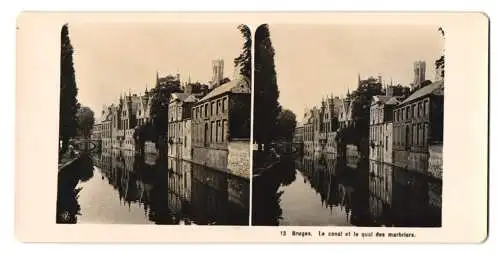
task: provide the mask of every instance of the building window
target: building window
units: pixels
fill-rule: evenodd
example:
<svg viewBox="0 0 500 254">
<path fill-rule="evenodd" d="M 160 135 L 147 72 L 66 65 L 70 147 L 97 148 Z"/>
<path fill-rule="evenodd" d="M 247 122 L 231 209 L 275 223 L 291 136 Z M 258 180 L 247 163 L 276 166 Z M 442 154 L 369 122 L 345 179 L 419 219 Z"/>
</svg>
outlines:
<svg viewBox="0 0 500 254">
<path fill-rule="evenodd" d="M 215 108 L 215 102 L 211 102 L 211 106 L 210 113 L 213 117 L 214 114 Z"/>
<path fill-rule="evenodd" d="M 424 129 L 423 125 L 425 124 L 419 124 L 420 141 L 420 145 L 423 146 L 424 146 Z"/>
<path fill-rule="evenodd" d="M 216 129 L 215 138 L 215 142 L 219 142 L 219 136 L 220 126 L 220 122 L 218 119 L 216 122 Z"/>
<path fill-rule="evenodd" d="M 412 140 L 412 144 L 416 145 L 417 143 L 417 125 L 415 124 L 413 124 L 412 128 L 412 132 L 413 136 L 412 134 L 413 139 Z"/>
<path fill-rule="evenodd" d="M 224 113 L 227 107 L 227 103 L 226 105 L 227 101 L 227 99 L 225 96 L 222 100 L 222 112 Z"/>
<path fill-rule="evenodd" d="M 428 116 L 429 112 L 429 102 L 430 101 L 426 100 L 424 102 L 424 112 L 425 116 Z"/>
<path fill-rule="evenodd" d="M 404 145 L 406 146 L 407 150 L 411 144 L 410 128 L 409 125 L 406 125 L 405 132 L 405 143 Z"/>
<path fill-rule="evenodd" d="M 209 128 L 208 123 L 205 123 L 204 139 L 204 146 L 208 146 L 208 142 L 210 133 L 209 132 Z"/>
<path fill-rule="evenodd" d="M 211 135 L 210 142 L 213 142 L 215 138 L 214 139 L 215 133 L 215 123 L 213 120 L 211 123 Z"/>
<path fill-rule="evenodd" d="M 204 117 L 207 117 L 208 115 L 208 103 L 204 105 Z"/>
<path fill-rule="evenodd" d="M 400 143 L 400 127 L 398 126 L 396 126 L 395 131 L 395 142 L 393 142 L 397 145 L 401 144 Z"/>
<path fill-rule="evenodd" d="M 415 129 L 417 130 L 415 130 L 416 132 L 415 137 L 416 135 L 415 140 L 416 138 L 415 143 L 418 147 L 420 144 L 420 124 L 416 124 Z"/>
<path fill-rule="evenodd" d="M 428 124 L 426 123 L 424 123 L 423 136 L 423 145 L 426 146 L 427 146 L 427 142 L 428 130 Z"/>
<path fill-rule="evenodd" d="M 184 136 L 184 146 L 186 149 L 187 143 L 187 136 Z"/>
<path fill-rule="evenodd" d="M 412 105 L 412 118 L 416 118 L 417 114 L 416 116 L 416 105 L 414 105 L 416 104 Z"/>
</svg>

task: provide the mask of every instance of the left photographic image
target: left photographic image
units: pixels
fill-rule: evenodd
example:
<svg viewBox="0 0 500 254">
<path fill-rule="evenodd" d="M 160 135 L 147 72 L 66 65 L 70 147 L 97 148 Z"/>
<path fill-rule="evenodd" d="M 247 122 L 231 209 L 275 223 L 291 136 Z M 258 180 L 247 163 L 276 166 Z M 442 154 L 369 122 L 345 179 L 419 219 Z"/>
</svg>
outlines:
<svg viewBox="0 0 500 254">
<path fill-rule="evenodd" d="M 249 225 L 251 93 L 251 73 L 252 37 L 250 29 L 245 24 L 209 23 L 110 23 L 87 22 L 64 24 L 61 29 L 60 64 L 59 150 L 56 224 L 159 224 L 182 225 Z"/>
</svg>

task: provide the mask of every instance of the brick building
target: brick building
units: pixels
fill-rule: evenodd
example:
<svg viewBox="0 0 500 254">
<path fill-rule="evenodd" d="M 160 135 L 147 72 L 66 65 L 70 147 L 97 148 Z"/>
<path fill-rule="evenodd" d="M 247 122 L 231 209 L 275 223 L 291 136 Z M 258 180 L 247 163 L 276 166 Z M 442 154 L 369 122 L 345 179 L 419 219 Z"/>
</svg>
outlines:
<svg viewBox="0 0 500 254">
<path fill-rule="evenodd" d="M 91 135 L 91 139 L 94 140 L 101 140 L 102 126 L 100 119 L 97 119 L 94 124 L 92 130 Z"/>
<path fill-rule="evenodd" d="M 335 153 L 336 149 L 336 144 L 335 140 L 338 127 L 339 127 L 339 121 L 338 117 L 340 113 L 342 106 L 342 100 L 337 97 L 330 96 L 323 100 L 320 110 L 320 138 L 319 140 L 321 147 L 320 153 Z"/>
<path fill-rule="evenodd" d="M 149 91 L 146 88 L 144 95 L 140 96 L 140 100 L 139 100 L 136 112 L 137 126 L 141 126 L 146 124 L 150 119 L 150 114 L 151 100 Z"/>
<path fill-rule="evenodd" d="M 129 95 L 124 97 L 121 113 L 122 117 L 121 118 L 121 132 L 123 137 L 123 141 L 121 147 L 122 149 L 131 150 L 135 150 L 135 143 L 133 135 L 137 124 L 137 110 L 140 104 L 142 99 L 134 93 L 133 95 L 129 94 Z"/>
<path fill-rule="evenodd" d="M 112 120 L 111 122 L 112 117 L 111 112 L 111 108 L 109 107 L 105 107 L 102 112 L 101 123 L 101 132 L 102 148 L 105 149 L 111 149 L 112 145 L 111 135 L 112 127 Z"/>
<path fill-rule="evenodd" d="M 197 101 L 198 100 L 195 95 L 184 93 L 172 93 L 169 105 L 169 128 L 168 126 L 169 143 L 167 152 L 169 157 L 186 160 L 192 160 L 191 130 L 192 124 L 191 118 L 192 116 L 192 108 Z"/>
<path fill-rule="evenodd" d="M 304 129 L 304 122 L 302 121 L 297 123 L 294 133 L 293 142 L 296 143 L 303 143 Z"/>
<path fill-rule="evenodd" d="M 193 162 L 229 172 L 233 174 L 248 178 L 249 174 L 250 146 L 250 127 L 249 129 L 251 95 L 249 81 L 245 79 L 237 79 L 219 86 L 214 89 L 196 103 L 192 109 L 192 124 L 191 131 L 193 152 L 192 157 Z"/>
<path fill-rule="evenodd" d="M 352 115 L 353 105 L 354 107 L 353 101 L 349 92 L 349 90 L 346 97 L 347 98 L 342 99 L 342 103 L 340 109 L 340 113 L 339 111 L 338 118 L 339 126 L 343 128 L 347 128 L 349 126 L 353 123 Z"/>
<path fill-rule="evenodd" d="M 169 102 L 168 123 L 168 149 L 167 153 L 169 157 L 177 158 L 181 158 L 183 146 L 187 143 L 184 140 L 183 110 L 183 101 L 188 95 L 184 93 L 173 93 Z"/>
<path fill-rule="evenodd" d="M 312 156 L 314 152 L 314 130 L 313 111 L 311 110 L 306 110 L 303 121 L 302 120 L 303 126 L 303 135 L 304 151 L 304 155 L 308 156 Z"/>
<path fill-rule="evenodd" d="M 369 156 L 370 160 L 373 160 L 381 162 L 392 163 L 392 157 L 393 129 L 392 125 L 393 117 L 393 109 L 399 102 L 395 97 L 378 95 L 380 96 L 373 96 L 370 110 L 369 141 L 370 139 Z"/>
<path fill-rule="evenodd" d="M 393 160 L 395 165 L 419 171 L 427 171 L 429 155 L 429 145 L 442 143 L 443 139 L 444 96 L 444 85 L 443 81 L 438 81 L 429 85 L 422 87 L 414 92 L 398 106 L 394 109 L 393 114 L 394 119 L 393 128 L 394 139 L 393 144 L 394 155 Z"/>
<path fill-rule="evenodd" d="M 120 101 L 119 105 L 116 105 L 112 104 L 111 107 L 111 141 L 112 145 L 111 148 L 116 149 L 120 149 L 123 142 L 124 137 L 124 133 L 121 130 L 121 123 L 122 125 L 121 118 L 121 111 L 123 103 L 123 97 L 120 97 Z"/>
</svg>

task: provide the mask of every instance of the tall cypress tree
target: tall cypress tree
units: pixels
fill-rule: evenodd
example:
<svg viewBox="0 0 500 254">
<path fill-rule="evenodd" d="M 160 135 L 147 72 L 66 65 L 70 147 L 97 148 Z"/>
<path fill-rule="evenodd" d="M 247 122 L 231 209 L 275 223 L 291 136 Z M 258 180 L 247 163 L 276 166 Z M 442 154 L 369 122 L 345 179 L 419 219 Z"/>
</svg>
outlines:
<svg viewBox="0 0 500 254">
<path fill-rule="evenodd" d="M 240 66 L 240 74 L 247 78 L 249 80 L 251 80 L 251 71 L 252 61 L 251 57 L 252 51 L 252 43 L 251 32 L 248 26 L 242 24 L 238 26 L 238 28 L 243 36 L 245 41 L 244 42 L 241 54 L 236 58 L 234 60 L 235 67 Z"/>
<path fill-rule="evenodd" d="M 276 126 L 277 118 L 281 109 L 278 100 L 279 97 L 274 60 L 274 56 L 275 52 L 271 42 L 269 28 L 267 24 L 263 24 L 256 29 L 255 38 L 255 66 L 254 99 L 254 129 L 253 136 L 254 140 L 259 146 L 259 150 L 261 150 L 263 144 L 266 151 L 268 147 L 268 144 L 272 141 Z"/>
<path fill-rule="evenodd" d="M 69 36 L 68 26 L 66 23 L 62 28 L 61 32 L 60 73 L 60 98 L 59 121 L 59 140 L 62 141 L 62 147 L 60 151 L 63 153 L 66 152 L 68 146 L 68 142 L 70 138 L 75 136 L 77 131 L 77 118 L 76 116 L 79 106 L 77 99 L 77 95 L 78 91 L 75 79 L 75 75 L 73 63 L 73 48 Z"/>
</svg>

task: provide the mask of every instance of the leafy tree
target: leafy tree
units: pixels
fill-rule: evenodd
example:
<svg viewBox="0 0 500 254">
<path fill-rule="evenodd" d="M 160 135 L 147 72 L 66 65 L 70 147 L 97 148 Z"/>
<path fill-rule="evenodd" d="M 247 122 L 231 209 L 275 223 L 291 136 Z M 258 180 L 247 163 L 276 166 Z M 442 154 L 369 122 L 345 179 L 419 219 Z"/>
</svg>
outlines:
<svg viewBox="0 0 500 254">
<path fill-rule="evenodd" d="M 76 115 L 79 105 L 76 97 L 77 97 L 78 90 L 76 85 L 73 62 L 73 48 L 69 36 L 68 25 L 66 24 L 62 27 L 61 34 L 60 70 L 60 97 L 59 120 L 59 140 L 62 141 L 62 146 L 60 152 L 63 153 L 67 151 L 69 139 L 75 136 L 77 131 L 77 122 Z"/>
<path fill-rule="evenodd" d="M 267 24 L 263 24 L 256 29 L 255 36 L 255 67 L 254 100 L 254 127 L 253 138 L 258 145 L 260 150 L 262 150 L 262 145 L 267 152 L 268 146 L 272 139 L 272 135 L 276 126 L 277 118 L 281 108 L 278 101 L 279 93 L 277 83 L 274 59 L 274 49 L 271 42 L 269 28 Z"/>
<path fill-rule="evenodd" d="M 146 141 L 151 141 L 155 143 L 157 148 L 163 145 L 168 135 L 168 110 L 169 102 L 172 93 L 181 92 L 180 82 L 176 81 L 164 82 L 160 82 L 157 80 L 156 86 L 150 90 L 151 101 L 150 116 L 151 119 L 145 124 L 134 129 L 133 139 L 140 146 L 139 148 L 142 152 Z"/>
<path fill-rule="evenodd" d="M 291 111 L 287 109 L 285 109 L 279 113 L 277 120 L 277 125 L 275 130 L 275 134 L 274 136 L 279 139 L 288 140 L 292 140 L 294 135 L 295 129 L 297 123 L 296 119 L 296 115 Z"/>
<path fill-rule="evenodd" d="M 351 144 L 356 144 L 361 151 L 365 147 L 359 147 L 365 145 L 369 137 L 369 131 L 370 109 L 372 97 L 376 95 L 380 95 L 384 94 L 382 90 L 382 85 L 377 82 L 370 82 L 374 80 L 364 80 L 358 88 L 358 89 L 353 92 L 351 98 L 353 100 L 352 119 L 354 124 L 350 126 L 342 133 L 343 137 L 342 138 L 346 143 Z"/>
<path fill-rule="evenodd" d="M 94 124 L 95 122 L 94 112 L 88 107 L 82 107 L 77 111 L 78 131 L 80 132 L 82 136 L 86 138 L 90 137 L 91 132 Z"/>
<path fill-rule="evenodd" d="M 251 32 L 248 26 L 242 24 L 238 26 L 238 27 L 245 40 L 243 46 L 241 54 L 236 58 L 234 60 L 235 67 L 240 66 L 240 74 L 247 78 L 249 81 L 251 78 L 251 69 L 252 63 L 251 59 L 252 55 L 252 41 Z"/>
</svg>

